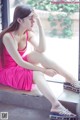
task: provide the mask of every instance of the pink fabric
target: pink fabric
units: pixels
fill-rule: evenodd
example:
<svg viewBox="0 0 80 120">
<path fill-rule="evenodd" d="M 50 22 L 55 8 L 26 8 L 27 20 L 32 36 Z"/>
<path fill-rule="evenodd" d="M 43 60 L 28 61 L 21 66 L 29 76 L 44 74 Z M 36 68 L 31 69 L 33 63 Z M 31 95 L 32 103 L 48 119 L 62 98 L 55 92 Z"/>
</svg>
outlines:
<svg viewBox="0 0 80 120">
<path fill-rule="evenodd" d="M 26 69 L 21 67 L 17 64 L 16 63 L 9 54 L 6 49 L 5 47 L 4 50 L 4 61 L 5 65 L 4 63 L 4 68 L 1 67 L 1 61 L 0 64 L 0 83 L 6 85 L 10 86 L 17 89 L 25 90 L 30 91 L 32 89 L 33 79 L 33 71 L 31 70 Z M 18 51 L 22 58 L 26 61 L 28 61 L 27 58 L 27 56 L 25 56 L 23 57 L 24 52 L 25 54 L 25 49 L 23 50 Z"/>
</svg>

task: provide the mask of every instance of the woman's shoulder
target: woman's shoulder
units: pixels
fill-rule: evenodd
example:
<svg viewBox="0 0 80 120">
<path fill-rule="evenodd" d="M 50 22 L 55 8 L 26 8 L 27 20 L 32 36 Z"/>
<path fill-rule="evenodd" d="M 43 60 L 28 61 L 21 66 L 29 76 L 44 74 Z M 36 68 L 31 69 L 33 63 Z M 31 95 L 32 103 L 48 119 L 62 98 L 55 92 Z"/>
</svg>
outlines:
<svg viewBox="0 0 80 120">
<path fill-rule="evenodd" d="M 5 33 L 3 37 L 3 43 L 6 42 L 10 41 L 9 42 L 11 41 L 12 43 L 12 38 L 10 34 L 11 33 Z"/>
<path fill-rule="evenodd" d="M 3 35 L 3 39 L 10 38 L 10 33 L 6 33 Z"/>
</svg>

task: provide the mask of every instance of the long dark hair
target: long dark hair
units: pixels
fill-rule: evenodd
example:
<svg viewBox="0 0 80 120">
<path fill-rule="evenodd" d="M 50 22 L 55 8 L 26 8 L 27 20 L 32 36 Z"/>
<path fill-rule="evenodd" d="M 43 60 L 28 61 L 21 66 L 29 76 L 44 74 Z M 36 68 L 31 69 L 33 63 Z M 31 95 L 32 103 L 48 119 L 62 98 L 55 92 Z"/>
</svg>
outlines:
<svg viewBox="0 0 80 120">
<path fill-rule="evenodd" d="M 1 32 L 0 35 L 0 60 L 2 64 L 3 67 L 4 62 L 3 64 L 4 60 L 3 53 L 4 46 L 2 41 L 3 39 L 4 34 L 10 32 L 17 30 L 18 30 L 19 26 L 19 23 L 17 22 L 17 18 L 21 18 L 22 19 L 26 17 L 32 12 L 32 8 L 28 5 L 20 5 L 16 7 L 14 11 L 13 20 L 13 22 L 8 26 L 10 27 L 8 27 Z"/>
</svg>

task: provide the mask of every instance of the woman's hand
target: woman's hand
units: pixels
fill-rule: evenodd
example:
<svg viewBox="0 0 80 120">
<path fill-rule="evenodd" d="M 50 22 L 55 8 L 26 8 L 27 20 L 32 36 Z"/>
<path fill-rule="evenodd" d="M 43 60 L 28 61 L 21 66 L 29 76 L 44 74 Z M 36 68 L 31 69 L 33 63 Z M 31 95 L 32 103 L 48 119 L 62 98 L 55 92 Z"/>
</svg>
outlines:
<svg viewBox="0 0 80 120">
<path fill-rule="evenodd" d="M 39 17 L 35 9 L 33 9 L 33 13 L 35 18 L 38 19 L 39 19 Z"/>
<path fill-rule="evenodd" d="M 44 74 L 45 74 L 52 77 L 58 73 L 54 70 L 52 69 L 45 69 Z"/>
<path fill-rule="evenodd" d="M 40 24 L 41 26 L 41 22 L 39 16 L 36 11 L 37 10 L 33 9 L 34 18 L 39 26 Z"/>
</svg>

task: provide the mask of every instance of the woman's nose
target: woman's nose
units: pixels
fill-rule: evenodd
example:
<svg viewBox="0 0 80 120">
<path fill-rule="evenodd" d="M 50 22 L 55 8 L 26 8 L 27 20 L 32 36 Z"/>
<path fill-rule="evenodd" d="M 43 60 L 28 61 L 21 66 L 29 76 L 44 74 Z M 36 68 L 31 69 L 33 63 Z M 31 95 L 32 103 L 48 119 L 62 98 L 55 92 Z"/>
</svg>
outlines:
<svg viewBox="0 0 80 120">
<path fill-rule="evenodd" d="M 32 20 L 33 24 L 35 21 L 34 17 Z"/>
</svg>

